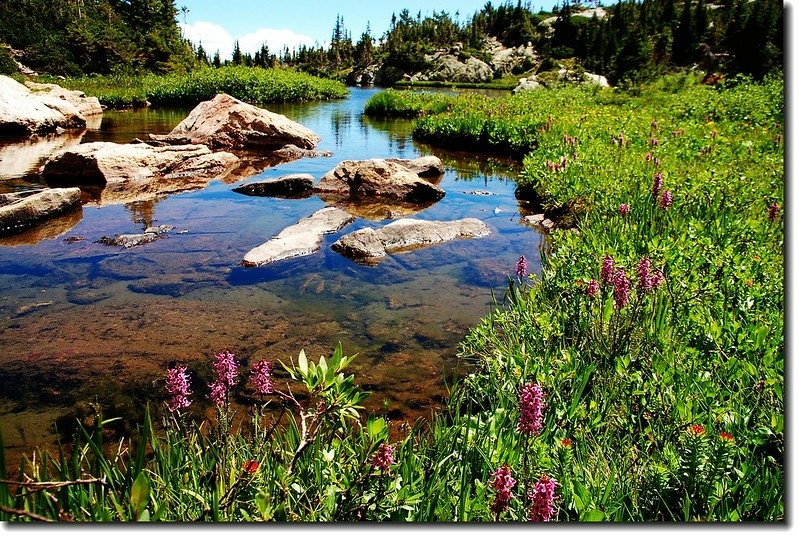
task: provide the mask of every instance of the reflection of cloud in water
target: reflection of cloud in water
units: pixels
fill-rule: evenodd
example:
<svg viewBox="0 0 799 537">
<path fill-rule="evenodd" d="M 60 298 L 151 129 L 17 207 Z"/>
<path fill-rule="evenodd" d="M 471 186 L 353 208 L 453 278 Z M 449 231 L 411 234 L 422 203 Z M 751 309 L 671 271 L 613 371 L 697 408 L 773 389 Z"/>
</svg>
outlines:
<svg viewBox="0 0 799 537">
<path fill-rule="evenodd" d="M 55 152 L 75 146 L 80 143 L 85 131 L 71 132 L 60 135 L 55 135 L 30 139 L 11 143 L 0 143 L 0 180 L 11 179 L 17 179 L 36 174 L 39 166 L 43 164 L 45 160 Z"/>
</svg>

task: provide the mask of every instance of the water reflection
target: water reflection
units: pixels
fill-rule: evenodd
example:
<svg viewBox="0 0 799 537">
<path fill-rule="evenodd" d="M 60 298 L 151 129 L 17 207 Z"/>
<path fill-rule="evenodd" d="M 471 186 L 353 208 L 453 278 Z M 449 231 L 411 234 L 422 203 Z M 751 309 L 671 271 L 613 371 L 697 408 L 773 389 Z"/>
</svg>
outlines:
<svg viewBox="0 0 799 537">
<path fill-rule="evenodd" d="M 79 145 L 86 131 L 69 131 L 60 135 L 51 135 L 16 141 L 0 141 L 0 194 L 28 188 L 32 185 L 39 183 L 36 171 L 53 153 Z"/>
</svg>

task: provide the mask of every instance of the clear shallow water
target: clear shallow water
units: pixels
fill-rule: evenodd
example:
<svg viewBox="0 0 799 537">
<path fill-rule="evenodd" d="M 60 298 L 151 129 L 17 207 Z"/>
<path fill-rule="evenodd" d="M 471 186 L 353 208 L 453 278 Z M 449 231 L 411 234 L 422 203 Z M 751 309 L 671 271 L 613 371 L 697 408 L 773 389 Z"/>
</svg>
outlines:
<svg viewBox="0 0 799 537">
<path fill-rule="evenodd" d="M 493 232 L 488 238 L 459 241 L 393 256 L 374 267 L 360 266 L 332 251 L 329 246 L 340 236 L 365 226 L 381 226 L 389 221 L 360 219 L 325 239 L 320 253 L 255 269 L 243 269 L 239 263 L 246 252 L 325 205 L 320 199 L 288 200 L 245 196 L 232 191 L 233 185 L 215 181 L 203 189 L 130 204 L 88 205 L 51 223 L 46 229 L 0 240 L 0 418 L 7 448 L 17 453 L 57 439 L 53 421 L 63 430 L 95 400 L 106 406 L 105 415 L 135 418 L 147 400 L 161 400 L 164 368 L 176 361 L 187 362 L 196 375 L 194 394 L 204 395 L 211 355 L 227 346 L 242 360 L 290 360 L 303 348 L 311 358 L 328 355 L 339 340 L 347 353 L 360 355 L 353 365 L 358 383 L 374 392 L 366 407 L 387 414 L 396 425 L 427 415 L 444 398 L 446 377 L 457 374 L 457 346 L 470 328 L 489 311 L 493 289 L 500 298 L 519 255 L 523 253 L 538 272 L 541 235 L 518 222 L 525 209 L 514 199 L 513 166 L 500 160 L 437 150 L 411 141 L 411 122 L 376 120 L 362 116 L 363 105 L 375 90 L 353 89 L 349 100 L 267 107 L 307 126 L 323 137 L 318 149 L 333 151 L 333 158 L 303 159 L 273 167 L 235 184 L 277 177 L 289 173 L 308 173 L 318 178 L 342 160 L 389 157 L 410 158 L 430 153 L 441 157 L 448 169 L 440 184 L 447 196 L 413 217 L 440 220 L 476 217 L 486 222 Z M 151 132 L 166 133 L 189 112 L 185 110 L 106 111 L 101 127 L 70 143 L 104 140 L 126 142 Z M 5 166 L 9 148 L 20 152 L 20 147 L 0 144 L 0 191 L 22 190 L 38 184 L 35 171 L 46 154 L 30 165 Z M 176 226 L 165 239 L 125 251 L 93 242 L 101 237 L 136 232 L 160 223 Z M 475 195 L 474 190 L 490 191 L 492 195 Z"/>
</svg>

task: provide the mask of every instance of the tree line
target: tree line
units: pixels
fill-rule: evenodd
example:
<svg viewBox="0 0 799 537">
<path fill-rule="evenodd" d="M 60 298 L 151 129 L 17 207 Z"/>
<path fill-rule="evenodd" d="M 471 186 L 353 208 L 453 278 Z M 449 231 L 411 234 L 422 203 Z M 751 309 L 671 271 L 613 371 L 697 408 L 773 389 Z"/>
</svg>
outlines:
<svg viewBox="0 0 799 537">
<path fill-rule="evenodd" d="M 380 37 L 373 36 L 369 26 L 355 40 L 340 14 L 336 19 L 328 44 L 272 51 L 265 43 L 256 53 L 243 52 L 236 41 L 232 57 L 224 58 L 182 38 L 177 22 L 178 12 L 174 0 L 5 0 L 0 3 L 0 42 L 24 51 L 24 59 L 30 67 L 57 74 L 107 73 L 118 69 L 161 73 L 188 70 L 199 65 L 220 66 L 228 64 L 264 67 L 288 66 L 317 75 L 343 79 L 352 71 L 375 65 L 398 80 L 403 74 L 422 71 L 430 66 L 427 55 L 459 43 L 459 55 L 489 60 L 483 46 L 490 36 L 511 48 L 532 43 L 540 55 L 538 64 L 527 63 L 517 68 L 517 74 L 553 67 L 555 60 L 575 57 L 585 69 L 606 76 L 613 83 L 650 79 L 671 69 L 697 66 L 709 72 L 745 73 L 758 78 L 783 65 L 783 8 L 780 0 L 647 0 L 622 0 L 604 8 L 606 17 L 578 15 L 586 9 L 599 6 L 599 1 L 587 6 L 568 0 L 549 11 L 534 11 L 530 2 L 508 0 L 496 5 L 490 1 L 473 14 L 462 19 L 460 12 L 433 11 L 431 15 L 411 14 L 407 8 L 392 16 L 388 30 Z"/>
</svg>

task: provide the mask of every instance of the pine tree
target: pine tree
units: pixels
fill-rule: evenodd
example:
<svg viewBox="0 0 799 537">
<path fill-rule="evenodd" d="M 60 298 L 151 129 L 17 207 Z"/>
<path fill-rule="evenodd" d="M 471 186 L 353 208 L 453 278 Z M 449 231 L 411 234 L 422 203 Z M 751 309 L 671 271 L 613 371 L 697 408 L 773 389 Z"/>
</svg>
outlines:
<svg viewBox="0 0 799 537">
<path fill-rule="evenodd" d="M 243 64 L 243 58 L 239 43 L 237 39 L 234 43 L 234 47 L 232 55 L 232 64 L 236 66 Z"/>
</svg>

